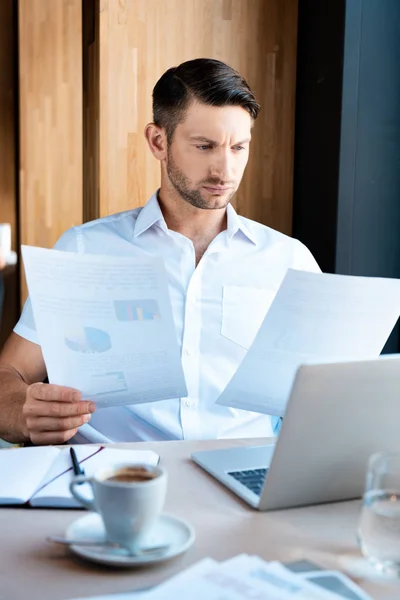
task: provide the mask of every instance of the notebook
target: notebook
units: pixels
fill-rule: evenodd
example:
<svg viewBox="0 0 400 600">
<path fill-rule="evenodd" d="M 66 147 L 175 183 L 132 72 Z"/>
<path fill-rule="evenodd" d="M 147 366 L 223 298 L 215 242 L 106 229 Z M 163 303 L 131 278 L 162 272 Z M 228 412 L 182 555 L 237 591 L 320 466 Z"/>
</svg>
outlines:
<svg viewBox="0 0 400 600">
<path fill-rule="evenodd" d="M 72 467 L 69 447 L 61 449 L 51 446 L 18 448 L 0 450 L 0 505 L 16 505 L 40 507 L 83 508 L 80 504 L 70 495 L 69 484 L 74 474 Z M 153 451 L 140 451 L 132 449 L 117 449 L 92 445 L 78 445 L 74 447 L 79 462 L 87 475 L 91 475 L 99 469 L 111 464 L 124 463 L 136 464 L 141 463 L 157 465 L 160 457 Z M 91 491 L 89 484 L 83 484 L 82 490 L 90 499 Z"/>
</svg>

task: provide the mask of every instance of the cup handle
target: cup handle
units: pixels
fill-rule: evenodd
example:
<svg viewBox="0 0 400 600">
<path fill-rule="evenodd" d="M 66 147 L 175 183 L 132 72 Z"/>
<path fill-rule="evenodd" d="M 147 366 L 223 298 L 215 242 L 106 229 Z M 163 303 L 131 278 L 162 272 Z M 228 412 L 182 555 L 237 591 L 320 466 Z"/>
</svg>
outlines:
<svg viewBox="0 0 400 600">
<path fill-rule="evenodd" d="M 73 497 L 81 504 L 87 509 L 92 511 L 96 511 L 94 500 L 89 500 L 82 495 L 76 488 L 79 485 L 83 483 L 89 483 L 93 490 L 92 482 L 92 478 L 84 475 L 78 475 L 72 480 L 69 485 L 70 491 Z"/>
</svg>

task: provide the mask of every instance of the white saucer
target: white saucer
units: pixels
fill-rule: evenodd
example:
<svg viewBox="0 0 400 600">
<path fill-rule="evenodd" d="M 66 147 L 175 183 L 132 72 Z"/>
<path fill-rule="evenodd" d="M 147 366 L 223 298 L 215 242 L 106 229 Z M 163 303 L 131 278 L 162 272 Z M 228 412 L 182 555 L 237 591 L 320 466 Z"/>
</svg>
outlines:
<svg viewBox="0 0 400 600">
<path fill-rule="evenodd" d="M 158 546 L 170 543 L 168 550 L 161 555 L 148 553 L 137 556 L 130 556 L 124 549 L 104 547 L 89 547 L 76 544 L 69 547 L 76 554 L 82 557 L 101 564 L 126 567 L 152 564 L 168 560 L 184 552 L 193 544 L 195 537 L 194 529 L 187 522 L 172 515 L 162 514 L 158 519 L 153 530 L 149 534 L 144 546 Z M 67 539 L 102 541 L 105 539 L 105 531 L 100 515 L 96 513 L 90 513 L 75 521 L 67 528 L 66 535 Z"/>
</svg>

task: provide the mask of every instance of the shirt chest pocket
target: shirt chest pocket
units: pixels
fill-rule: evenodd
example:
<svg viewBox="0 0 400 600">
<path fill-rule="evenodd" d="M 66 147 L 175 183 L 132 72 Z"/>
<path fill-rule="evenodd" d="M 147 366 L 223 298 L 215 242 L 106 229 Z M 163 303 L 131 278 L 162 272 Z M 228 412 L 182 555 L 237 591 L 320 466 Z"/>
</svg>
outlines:
<svg viewBox="0 0 400 600">
<path fill-rule="evenodd" d="M 276 294 L 277 290 L 229 285 L 223 287 L 221 334 L 232 341 L 246 349 L 250 347 Z"/>
</svg>

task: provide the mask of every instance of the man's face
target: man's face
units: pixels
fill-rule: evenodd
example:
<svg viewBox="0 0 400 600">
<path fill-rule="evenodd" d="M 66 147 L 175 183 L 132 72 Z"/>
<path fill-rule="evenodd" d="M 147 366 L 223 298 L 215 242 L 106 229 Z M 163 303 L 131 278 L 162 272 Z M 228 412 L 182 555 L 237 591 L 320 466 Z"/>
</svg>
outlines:
<svg viewBox="0 0 400 600">
<path fill-rule="evenodd" d="M 238 188 L 248 160 L 252 121 L 248 111 L 237 106 L 216 107 L 194 102 L 188 108 L 184 122 L 177 125 L 171 144 L 169 145 L 166 166 L 168 178 L 175 189 L 184 200 L 193 206 L 203 209 L 220 209 L 226 207 Z"/>
</svg>

